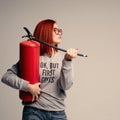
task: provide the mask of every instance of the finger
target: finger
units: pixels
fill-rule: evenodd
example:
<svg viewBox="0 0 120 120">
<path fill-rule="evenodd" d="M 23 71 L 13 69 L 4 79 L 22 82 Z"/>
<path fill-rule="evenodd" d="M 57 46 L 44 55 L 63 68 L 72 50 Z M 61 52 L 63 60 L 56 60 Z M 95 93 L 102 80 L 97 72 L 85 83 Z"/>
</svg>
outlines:
<svg viewBox="0 0 120 120">
<path fill-rule="evenodd" d="M 32 102 L 35 100 L 35 96 L 32 96 Z"/>
<path fill-rule="evenodd" d="M 71 49 L 71 50 L 70 54 L 72 58 L 78 57 L 77 56 L 78 50 L 74 49 Z"/>
<path fill-rule="evenodd" d="M 37 95 L 35 97 L 37 101 L 39 99 L 39 95 Z"/>
<path fill-rule="evenodd" d="M 71 48 L 67 50 L 67 54 L 71 56 L 72 53 L 73 55 L 73 49 Z"/>
</svg>

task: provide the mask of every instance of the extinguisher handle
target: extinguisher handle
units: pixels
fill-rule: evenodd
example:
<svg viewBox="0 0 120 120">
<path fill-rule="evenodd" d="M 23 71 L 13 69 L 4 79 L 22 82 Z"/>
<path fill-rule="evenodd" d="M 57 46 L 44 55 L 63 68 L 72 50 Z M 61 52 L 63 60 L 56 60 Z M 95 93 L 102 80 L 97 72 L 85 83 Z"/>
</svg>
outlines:
<svg viewBox="0 0 120 120">
<path fill-rule="evenodd" d="M 33 37 L 29 30 L 25 27 L 23 27 L 27 33 L 27 35 L 22 36 L 22 38 L 27 37 L 30 39 Z"/>
<path fill-rule="evenodd" d="M 35 38 L 25 26 L 24 28 L 27 33 L 27 35 L 23 36 L 22 37 L 22 38 L 27 37 L 32 40 L 34 40 L 38 42 L 46 45 L 61 51 L 66 52 L 67 52 L 67 50 L 60 48 L 59 48 L 48 43 L 42 40 Z M 83 57 L 87 57 L 87 55 L 82 54 L 78 53 L 77 55 Z"/>
</svg>

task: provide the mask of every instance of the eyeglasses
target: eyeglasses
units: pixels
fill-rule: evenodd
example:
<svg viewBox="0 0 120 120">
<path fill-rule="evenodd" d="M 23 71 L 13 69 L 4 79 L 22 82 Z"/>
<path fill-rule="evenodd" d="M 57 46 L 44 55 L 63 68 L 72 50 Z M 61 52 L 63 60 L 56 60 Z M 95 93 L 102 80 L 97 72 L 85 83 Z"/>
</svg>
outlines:
<svg viewBox="0 0 120 120">
<path fill-rule="evenodd" d="M 55 28 L 53 29 L 56 35 L 62 35 L 62 29 Z"/>
</svg>

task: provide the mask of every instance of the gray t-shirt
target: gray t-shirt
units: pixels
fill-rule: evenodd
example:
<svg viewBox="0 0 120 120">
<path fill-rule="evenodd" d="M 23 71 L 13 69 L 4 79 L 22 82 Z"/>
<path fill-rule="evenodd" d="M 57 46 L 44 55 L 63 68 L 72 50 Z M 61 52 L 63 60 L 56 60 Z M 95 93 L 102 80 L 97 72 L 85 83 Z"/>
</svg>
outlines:
<svg viewBox="0 0 120 120">
<path fill-rule="evenodd" d="M 60 111 L 65 109 L 64 100 L 66 97 L 66 93 L 65 91 L 69 89 L 72 85 L 73 83 L 72 62 L 73 61 L 68 61 L 64 60 L 62 55 L 58 52 L 55 55 L 51 56 L 48 55 L 40 56 L 40 82 L 41 82 L 40 86 L 41 90 L 39 99 L 35 102 L 31 103 L 24 103 L 23 101 L 23 105 L 25 105 L 38 108 L 39 109 L 41 109 L 49 111 Z M 27 91 L 27 87 L 29 83 L 28 81 L 24 80 L 19 77 L 19 67 L 18 63 L 14 65 L 9 69 L 7 71 L 3 76 L 2 78 L 2 82 L 16 89 Z"/>
</svg>

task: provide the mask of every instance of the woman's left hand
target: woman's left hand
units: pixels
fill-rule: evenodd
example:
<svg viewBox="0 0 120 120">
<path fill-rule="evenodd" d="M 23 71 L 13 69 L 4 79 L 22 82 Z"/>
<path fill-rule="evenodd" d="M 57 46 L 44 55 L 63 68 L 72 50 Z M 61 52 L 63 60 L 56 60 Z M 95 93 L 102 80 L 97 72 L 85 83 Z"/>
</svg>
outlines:
<svg viewBox="0 0 120 120">
<path fill-rule="evenodd" d="M 65 60 L 70 61 L 74 58 L 76 58 L 78 53 L 78 49 L 74 49 L 70 48 L 71 49 L 68 49 L 64 57 Z"/>
</svg>

